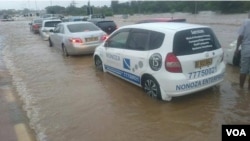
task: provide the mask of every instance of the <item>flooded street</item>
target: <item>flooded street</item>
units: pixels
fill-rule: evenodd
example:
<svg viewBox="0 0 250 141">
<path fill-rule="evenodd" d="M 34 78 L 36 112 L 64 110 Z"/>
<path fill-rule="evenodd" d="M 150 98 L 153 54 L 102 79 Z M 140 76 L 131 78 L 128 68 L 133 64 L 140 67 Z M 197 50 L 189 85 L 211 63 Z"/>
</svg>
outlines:
<svg viewBox="0 0 250 141">
<path fill-rule="evenodd" d="M 0 51 L 2 51 L 4 61 L 12 76 L 13 84 L 16 88 L 18 97 L 23 101 L 23 107 L 26 112 L 29 119 L 31 128 L 34 129 L 38 141 L 167 141 L 221 141 L 221 124 L 250 124 L 250 93 L 247 89 L 239 90 L 238 85 L 239 68 L 227 64 L 225 79 L 220 85 L 191 95 L 174 98 L 170 102 L 154 100 L 145 94 L 142 89 L 110 74 L 101 72 L 95 69 L 92 55 L 88 55 L 73 57 L 63 57 L 61 51 L 55 48 L 50 48 L 47 41 L 43 41 L 39 35 L 35 35 L 29 31 L 28 20 L 24 21 L 4 22 L 0 22 Z M 185 15 L 177 13 L 175 16 L 183 16 L 189 23 L 197 23 L 211 26 L 223 47 L 227 47 L 227 45 L 237 38 L 237 31 L 246 14 L 230 15 Z M 131 23 L 138 19 L 137 15 L 124 19 L 118 16 L 114 18 L 119 27 Z"/>
</svg>

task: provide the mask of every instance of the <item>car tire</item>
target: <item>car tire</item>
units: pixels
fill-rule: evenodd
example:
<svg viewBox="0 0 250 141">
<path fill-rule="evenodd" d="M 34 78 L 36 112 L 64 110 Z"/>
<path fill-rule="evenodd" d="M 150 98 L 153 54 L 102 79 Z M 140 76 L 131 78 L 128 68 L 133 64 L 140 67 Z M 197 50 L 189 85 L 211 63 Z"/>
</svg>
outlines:
<svg viewBox="0 0 250 141">
<path fill-rule="evenodd" d="M 51 40 L 50 41 L 50 37 L 48 40 L 49 44 L 49 47 L 53 47 L 53 44 Z"/>
<path fill-rule="evenodd" d="M 102 61 L 99 56 L 95 56 L 95 61 L 94 59 L 95 65 L 95 67 L 99 70 L 103 71 L 103 65 Z"/>
<path fill-rule="evenodd" d="M 150 76 L 146 76 L 143 80 L 142 82 L 142 86 L 146 94 L 153 98 L 160 100 L 162 100 L 160 87 L 158 83 L 154 78 Z"/>
<path fill-rule="evenodd" d="M 68 57 L 69 55 L 67 50 L 65 46 L 63 45 L 62 44 L 62 48 L 63 56 L 64 56 Z"/>
</svg>

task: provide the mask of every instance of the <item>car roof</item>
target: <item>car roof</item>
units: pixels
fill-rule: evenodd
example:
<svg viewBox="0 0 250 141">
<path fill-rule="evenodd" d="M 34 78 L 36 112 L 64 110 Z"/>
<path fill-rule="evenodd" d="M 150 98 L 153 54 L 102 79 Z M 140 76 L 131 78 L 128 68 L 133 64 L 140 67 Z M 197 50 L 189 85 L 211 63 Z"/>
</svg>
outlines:
<svg viewBox="0 0 250 141">
<path fill-rule="evenodd" d="M 152 18 L 140 20 L 136 23 L 142 23 L 157 22 L 186 22 L 186 19 L 184 18 L 174 18 L 170 17 L 172 18 Z"/>
<path fill-rule="evenodd" d="M 87 21 L 95 23 L 102 22 L 111 22 L 116 23 L 112 20 L 106 19 L 97 18 L 99 19 L 91 19 Z"/>
<path fill-rule="evenodd" d="M 43 22 L 52 21 L 62 21 L 59 19 L 44 19 Z"/>
<path fill-rule="evenodd" d="M 36 18 L 31 21 L 36 22 L 38 21 L 41 22 L 44 20 L 41 18 Z"/>
<path fill-rule="evenodd" d="M 59 24 L 65 25 L 69 25 L 83 23 L 89 23 L 93 24 L 93 23 L 86 21 L 72 21 L 68 22 L 63 22 Z"/>
<path fill-rule="evenodd" d="M 144 29 L 158 31 L 169 30 L 176 31 L 188 29 L 197 28 L 202 28 L 207 27 L 209 26 L 195 24 L 185 23 L 179 22 L 181 23 L 177 22 L 167 22 L 165 23 L 161 22 L 157 22 L 155 23 L 147 23 L 135 24 L 119 27 L 122 28 L 133 28 Z"/>
</svg>

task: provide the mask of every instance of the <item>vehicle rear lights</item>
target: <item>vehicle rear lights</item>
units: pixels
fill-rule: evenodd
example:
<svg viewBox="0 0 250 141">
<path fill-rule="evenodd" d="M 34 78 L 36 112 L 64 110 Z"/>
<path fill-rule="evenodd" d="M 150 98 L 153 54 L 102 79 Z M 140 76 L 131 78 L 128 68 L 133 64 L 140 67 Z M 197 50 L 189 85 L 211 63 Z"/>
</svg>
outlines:
<svg viewBox="0 0 250 141">
<path fill-rule="evenodd" d="M 69 39 L 71 43 L 83 43 L 83 41 L 79 38 L 71 38 Z"/>
<path fill-rule="evenodd" d="M 33 24 L 33 28 L 39 28 L 39 25 L 35 24 L 34 26 Z"/>
<path fill-rule="evenodd" d="M 165 67 L 167 71 L 175 73 L 180 73 L 182 72 L 182 68 L 180 63 L 177 57 L 172 53 L 168 53 L 165 60 Z"/>
<path fill-rule="evenodd" d="M 106 41 L 104 40 L 108 39 L 108 35 L 104 35 L 101 37 L 101 41 Z"/>
</svg>

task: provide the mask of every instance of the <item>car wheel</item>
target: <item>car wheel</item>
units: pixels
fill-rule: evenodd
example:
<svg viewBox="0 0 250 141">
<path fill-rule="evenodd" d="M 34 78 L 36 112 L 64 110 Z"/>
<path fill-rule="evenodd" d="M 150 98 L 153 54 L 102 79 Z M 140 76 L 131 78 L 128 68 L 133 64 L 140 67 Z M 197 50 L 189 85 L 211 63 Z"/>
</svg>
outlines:
<svg viewBox="0 0 250 141">
<path fill-rule="evenodd" d="M 149 76 L 147 76 L 142 82 L 142 84 L 143 88 L 147 95 L 149 95 L 149 96 L 160 100 L 162 99 L 161 94 L 160 88 L 158 83 L 153 77 Z"/>
<path fill-rule="evenodd" d="M 53 47 L 53 44 L 51 40 L 50 41 L 50 37 L 48 40 L 49 42 L 49 47 Z"/>
<path fill-rule="evenodd" d="M 64 56 L 68 57 L 69 55 L 67 50 L 65 46 L 63 45 L 62 44 L 62 48 L 63 56 Z"/>
<path fill-rule="evenodd" d="M 95 64 L 96 68 L 102 71 L 103 71 L 103 65 L 102 61 L 99 56 L 96 56 L 95 59 Z"/>
</svg>

